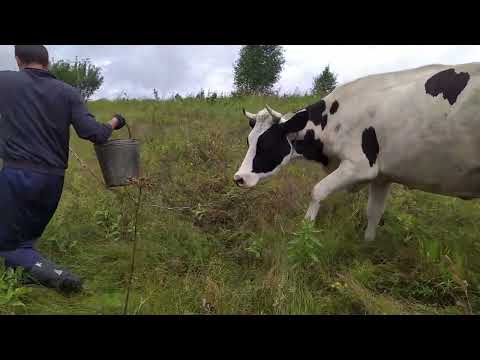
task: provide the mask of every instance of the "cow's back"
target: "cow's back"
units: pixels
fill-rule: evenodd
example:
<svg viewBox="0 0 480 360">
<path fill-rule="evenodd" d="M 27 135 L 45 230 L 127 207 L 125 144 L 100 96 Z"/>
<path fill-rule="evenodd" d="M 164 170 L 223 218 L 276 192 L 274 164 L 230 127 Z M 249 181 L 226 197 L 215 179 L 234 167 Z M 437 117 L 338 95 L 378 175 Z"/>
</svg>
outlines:
<svg viewBox="0 0 480 360">
<path fill-rule="evenodd" d="M 369 76 L 339 87 L 324 99 L 329 105 L 336 100 L 341 104 L 338 112 L 330 118 L 331 122 L 322 137 L 343 157 L 363 156 L 361 148 L 361 135 L 365 128 L 374 127 L 380 147 L 377 162 L 379 175 L 412 187 L 434 192 L 467 197 L 480 197 L 480 62 L 453 66 L 443 65 L 432 65 L 409 70 Z M 448 82 L 457 84 L 451 89 L 442 89 L 443 75 L 436 75 L 447 70 L 445 76 L 449 75 Z M 334 130 L 339 123 L 342 129 L 338 133 Z"/>
</svg>

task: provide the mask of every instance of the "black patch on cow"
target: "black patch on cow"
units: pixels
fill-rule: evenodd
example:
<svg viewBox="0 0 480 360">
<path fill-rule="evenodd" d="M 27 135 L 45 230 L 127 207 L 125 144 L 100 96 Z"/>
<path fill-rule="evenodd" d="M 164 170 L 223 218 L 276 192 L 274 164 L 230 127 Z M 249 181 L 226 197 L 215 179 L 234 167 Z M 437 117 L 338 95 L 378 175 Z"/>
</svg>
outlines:
<svg viewBox="0 0 480 360">
<path fill-rule="evenodd" d="M 316 161 L 321 163 L 325 166 L 327 166 L 329 162 L 328 158 L 323 152 L 323 143 L 320 139 L 315 139 L 315 132 L 311 129 L 307 131 L 303 140 L 297 140 L 292 143 L 294 147 L 296 152 L 302 155 L 307 159 Z"/>
<path fill-rule="evenodd" d="M 328 116 L 327 114 L 324 114 L 321 119 L 320 124 L 323 131 L 324 129 L 325 128 L 327 124 Z"/>
<path fill-rule="evenodd" d="M 283 160 L 291 151 L 291 147 L 287 139 L 285 132 L 279 124 L 274 124 L 260 136 L 257 142 L 255 156 L 253 160 L 253 167 L 252 171 L 255 173 L 266 173 L 274 170 L 277 166 L 281 164 Z"/>
<path fill-rule="evenodd" d="M 466 86 L 470 78 L 470 74 L 463 72 L 457 74 L 453 68 L 446 70 L 442 71 L 434 75 L 426 81 L 425 85 L 425 89 L 426 93 L 431 95 L 431 96 L 435 97 L 441 93 L 443 94 L 443 98 L 448 100 L 451 106 L 456 102 L 458 96 L 463 90 Z"/>
<path fill-rule="evenodd" d="M 307 107 L 307 110 L 309 115 L 309 119 L 317 126 L 322 123 L 323 119 L 323 114 L 326 108 L 326 105 L 324 100 L 323 100 L 318 101 L 318 102 Z M 325 125 L 322 126 L 322 130 L 326 124 L 326 122 L 325 121 Z"/>
<path fill-rule="evenodd" d="M 335 100 L 332 104 L 330 108 L 330 114 L 335 114 L 337 111 L 339 107 L 339 104 L 337 100 Z"/>
<path fill-rule="evenodd" d="M 308 111 L 303 111 L 295 113 L 292 118 L 290 118 L 287 122 L 280 124 L 283 129 L 285 133 L 291 133 L 298 132 L 304 129 L 309 119 L 309 116 Z"/>
<path fill-rule="evenodd" d="M 362 149 L 365 155 L 369 161 L 371 168 L 375 164 L 379 151 L 379 145 L 375 130 L 372 126 L 363 131 L 362 136 Z"/>
</svg>

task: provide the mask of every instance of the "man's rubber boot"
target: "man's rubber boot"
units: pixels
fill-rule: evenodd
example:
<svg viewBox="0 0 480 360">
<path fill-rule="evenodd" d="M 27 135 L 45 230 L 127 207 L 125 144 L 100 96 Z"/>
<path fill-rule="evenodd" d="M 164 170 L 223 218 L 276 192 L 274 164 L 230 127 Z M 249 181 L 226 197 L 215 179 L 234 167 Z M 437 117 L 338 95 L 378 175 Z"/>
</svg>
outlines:
<svg viewBox="0 0 480 360">
<path fill-rule="evenodd" d="M 40 262 L 37 262 L 33 267 L 26 272 L 26 276 L 34 282 L 50 288 L 55 289 L 60 292 L 66 294 L 81 292 L 83 283 L 81 279 L 75 275 L 65 270 L 46 260 Z"/>
</svg>

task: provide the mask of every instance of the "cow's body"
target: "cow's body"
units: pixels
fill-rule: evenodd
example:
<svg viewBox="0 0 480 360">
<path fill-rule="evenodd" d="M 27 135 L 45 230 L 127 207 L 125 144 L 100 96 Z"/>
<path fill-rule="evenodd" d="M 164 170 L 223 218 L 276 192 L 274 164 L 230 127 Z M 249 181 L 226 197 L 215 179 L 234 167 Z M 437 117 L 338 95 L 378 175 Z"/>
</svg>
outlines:
<svg viewBox="0 0 480 360">
<path fill-rule="evenodd" d="M 282 116 L 270 109 L 249 116 L 256 124 L 251 134 L 250 149 L 236 177 L 246 186 L 253 186 L 261 178 L 273 174 L 291 159 L 301 156 L 318 161 L 325 166 L 329 174 L 315 186 L 307 217 L 313 220 L 317 214 L 322 200 L 335 191 L 356 188 L 366 183 L 370 184 L 369 204 L 367 209 L 369 224 L 365 238 L 372 240 L 375 235 L 375 229 L 383 213 L 390 183 L 399 183 L 415 189 L 467 199 L 480 197 L 480 62 L 454 66 L 434 65 L 403 71 L 369 76 L 341 86 L 318 102 L 292 114 Z M 272 151 L 273 147 L 264 145 L 274 142 L 282 145 L 281 156 L 277 153 L 267 153 L 266 147 Z M 288 154 L 286 140 L 292 151 Z M 266 164 L 264 173 L 259 165 Z"/>
<path fill-rule="evenodd" d="M 364 157 L 361 147 L 361 133 L 365 128 L 374 127 L 380 148 L 376 162 L 378 175 L 392 182 L 397 182 L 407 186 L 431 192 L 468 198 L 473 197 L 480 197 L 480 63 L 475 63 L 453 67 L 456 73 L 467 72 L 470 77 L 465 87 L 452 105 L 440 94 L 435 97 L 426 93 L 425 86 L 426 81 L 440 71 L 453 68 L 448 66 L 434 65 L 411 70 L 370 76 L 339 87 L 324 99 L 328 110 L 333 101 L 337 100 L 340 104 L 337 113 L 329 115 L 327 125 L 323 131 L 317 126 L 315 130 L 316 134 L 323 142 L 328 155 L 342 159 Z M 334 128 L 338 123 L 341 127 L 337 134 Z"/>
</svg>

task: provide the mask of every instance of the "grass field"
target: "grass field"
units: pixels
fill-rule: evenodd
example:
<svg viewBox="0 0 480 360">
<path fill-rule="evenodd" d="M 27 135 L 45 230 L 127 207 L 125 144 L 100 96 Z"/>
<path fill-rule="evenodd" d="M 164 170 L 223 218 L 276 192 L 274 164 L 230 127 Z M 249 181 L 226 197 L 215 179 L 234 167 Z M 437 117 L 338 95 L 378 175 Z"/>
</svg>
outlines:
<svg viewBox="0 0 480 360">
<path fill-rule="evenodd" d="M 191 99 L 176 101 L 96 101 L 89 104 L 91 111 L 102 121 L 108 121 L 115 112 L 123 113 L 131 122 L 133 133 L 142 143 L 142 161 L 144 174 L 153 180 L 154 186 L 145 194 L 140 215 L 138 251 L 129 314 L 468 314 L 480 312 L 480 203 L 428 194 L 395 186 L 389 199 L 383 225 L 373 243 L 363 244 L 363 230 L 365 226 L 366 189 L 357 194 L 337 194 L 326 201 L 314 226 L 303 222 L 311 188 L 324 176 L 320 166 L 307 162 L 293 163 L 274 178 L 248 191 L 237 188 L 231 180 L 246 151 L 246 137 L 250 129 L 240 109 L 256 112 L 267 103 L 280 111 L 292 111 L 315 101 L 312 97 L 252 98 L 220 98 L 213 102 Z M 67 298 L 48 289 L 19 288 L 14 274 L 4 273 L 0 281 L 0 314 L 122 314 L 129 275 L 135 189 L 107 191 L 72 156 L 61 203 L 40 244 L 40 249 L 58 263 L 73 270 L 86 280 L 86 290 L 81 294 Z M 72 132 L 72 147 L 100 177 L 100 170 L 91 144 L 80 140 Z M 115 137 L 127 136 L 122 130 Z"/>
</svg>

